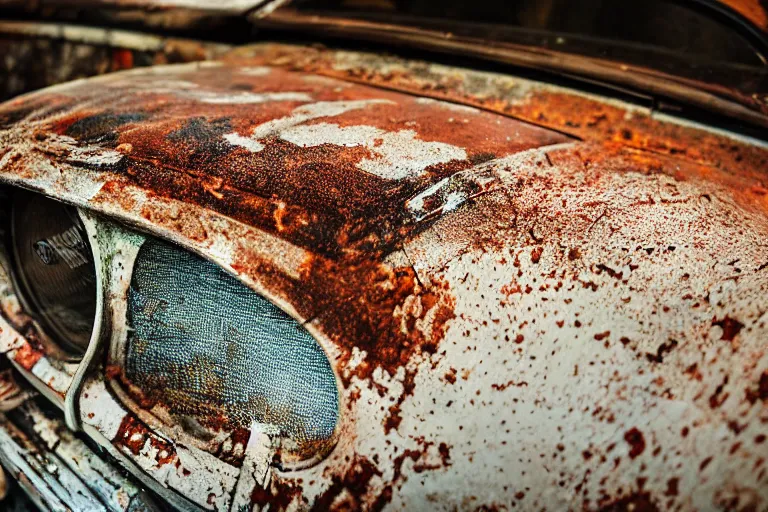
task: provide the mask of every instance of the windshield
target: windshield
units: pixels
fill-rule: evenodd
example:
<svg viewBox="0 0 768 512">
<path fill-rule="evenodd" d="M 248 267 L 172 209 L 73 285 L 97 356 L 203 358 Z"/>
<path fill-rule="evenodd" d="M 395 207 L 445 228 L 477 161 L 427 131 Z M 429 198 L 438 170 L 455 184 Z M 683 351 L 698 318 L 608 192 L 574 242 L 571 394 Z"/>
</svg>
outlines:
<svg viewBox="0 0 768 512">
<path fill-rule="evenodd" d="M 706 61 L 761 66 L 764 62 L 762 55 L 747 39 L 712 13 L 692 5 L 668 0 L 647 0 L 642 2 L 593 0 L 485 0 L 470 2 L 463 0 L 446 0 L 439 2 L 428 0 L 299 0 L 292 5 L 302 11 L 323 12 L 387 22 L 393 22 L 427 28 L 451 28 L 454 33 L 496 41 L 526 41 L 546 47 L 575 50 L 596 56 L 613 57 L 617 49 L 607 43 L 697 58 Z"/>
<path fill-rule="evenodd" d="M 498 58 L 504 52 L 526 52 L 549 56 L 548 70 L 564 70 L 564 74 L 585 76 L 622 84 L 622 78 L 614 74 L 608 78 L 604 71 L 561 58 L 556 63 L 552 56 L 572 55 L 589 59 L 588 63 L 624 64 L 632 67 L 631 72 L 676 81 L 734 99 L 753 110 L 767 113 L 768 71 L 766 64 L 766 33 L 721 2 L 701 0 L 693 1 L 657 0 L 630 1 L 600 0 L 444 0 L 440 2 L 429 0 L 295 0 L 267 16 L 264 21 L 283 25 L 290 24 L 337 36 L 354 33 L 354 37 L 388 42 L 384 34 L 390 34 L 406 45 L 431 38 L 445 47 L 446 40 L 455 48 L 461 41 L 476 45 L 473 55 L 493 54 L 492 59 L 516 63 L 513 59 Z"/>
</svg>

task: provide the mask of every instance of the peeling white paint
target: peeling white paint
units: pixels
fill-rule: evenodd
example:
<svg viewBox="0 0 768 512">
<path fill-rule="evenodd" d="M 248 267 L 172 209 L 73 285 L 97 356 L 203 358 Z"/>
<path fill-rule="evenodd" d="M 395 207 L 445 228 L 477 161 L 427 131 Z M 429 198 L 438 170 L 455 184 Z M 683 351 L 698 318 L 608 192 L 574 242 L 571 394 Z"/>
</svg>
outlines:
<svg viewBox="0 0 768 512">
<path fill-rule="evenodd" d="M 191 95 L 196 99 L 204 103 L 215 104 L 255 104 L 271 102 L 291 101 L 292 102 L 307 102 L 312 101 L 312 97 L 308 93 L 294 92 L 256 93 L 248 92 L 240 92 L 232 94 L 223 94 L 219 92 L 213 92 L 201 91 Z"/>
<path fill-rule="evenodd" d="M 330 101 L 319 102 L 303 105 L 294 109 L 290 115 L 261 124 L 254 128 L 249 136 L 244 136 L 234 132 L 224 136 L 225 140 L 234 145 L 243 147 L 253 152 L 261 151 L 263 147 L 259 140 L 273 136 L 279 137 L 282 131 L 314 119 L 337 116 L 344 113 L 365 108 L 371 105 L 382 104 L 394 104 L 390 101 L 378 99 L 370 100 Z"/>
<path fill-rule="evenodd" d="M 5 353 L 19 349 L 27 343 L 25 339 L 17 332 L 10 325 L 1 315 L 0 317 L 0 353 L 5 354 Z"/>
<path fill-rule="evenodd" d="M 81 419 L 83 423 L 88 424 L 94 427 L 103 434 L 106 439 L 113 440 L 117 435 L 121 424 L 127 413 L 115 400 L 111 394 L 107 391 L 106 386 L 103 380 L 95 380 L 91 379 L 85 384 L 81 393 L 80 403 L 81 413 Z"/>
<path fill-rule="evenodd" d="M 72 162 L 86 164 L 98 167 L 105 166 L 114 165 L 118 163 L 124 158 L 123 154 L 117 151 L 109 149 L 94 147 L 73 147 L 67 159 Z"/>
<path fill-rule="evenodd" d="M 110 463 L 97 456 L 87 445 L 71 434 L 62 422 L 53 420 L 44 414 L 33 404 L 27 404 L 24 408 L 24 412 L 31 421 L 34 431 L 49 450 L 55 454 L 69 470 L 75 473 L 89 488 L 96 495 L 106 504 L 109 510 L 128 510 L 133 497 L 141 491 L 125 477 Z"/>
<path fill-rule="evenodd" d="M 392 101 L 380 99 L 372 99 L 368 100 L 332 101 L 317 102 L 298 107 L 292 111 L 291 115 L 264 123 L 255 128 L 252 133 L 252 138 L 259 139 L 274 135 L 279 135 L 280 132 L 291 127 L 299 125 L 311 120 L 328 117 L 335 117 L 351 111 L 363 109 L 374 105 L 391 104 L 395 104 Z"/>
<path fill-rule="evenodd" d="M 32 374 L 38 378 L 50 388 L 61 394 L 65 394 L 72 380 L 72 375 L 51 365 L 47 357 L 42 357 L 31 369 Z"/>
<path fill-rule="evenodd" d="M 251 431 L 237 484 L 235 488 L 231 510 L 237 511 L 250 509 L 252 505 L 251 495 L 256 486 L 265 487 L 269 480 L 270 474 L 270 465 L 274 451 L 269 433 L 263 429 L 270 426 L 253 422 Z"/>
<path fill-rule="evenodd" d="M 454 210 L 459 206 L 467 200 L 467 196 L 457 191 L 450 193 L 446 198 L 443 208 L 443 214 Z"/>
<path fill-rule="evenodd" d="M 484 195 L 481 216 L 463 208 L 405 242 L 406 260 L 425 284 L 437 277 L 457 302 L 439 353 L 411 358 L 406 367 L 415 372 L 413 391 L 400 403 L 402 421 L 391 433 L 383 430 L 391 404 L 405 391 L 403 366 L 393 375 L 378 368 L 369 382 L 353 378 L 344 397 L 358 396 L 345 404 L 345 435 L 326 461 L 304 472 L 276 474 L 282 481 L 303 478 L 302 497 L 310 501 L 330 487 L 360 456 L 375 462 L 380 475 L 373 478 L 367 497 L 372 498 L 394 479 L 393 461 L 406 450 L 420 451 L 419 460 L 401 459 L 402 479 L 394 484 L 391 509 L 472 508 L 514 500 L 522 508 L 582 509 L 581 486 L 593 497 L 605 491 L 613 497 L 633 487 L 640 476 L 655 500 L 663 500 L 669 476 L 680 475 L 680 508 L 710 510 L 724 485 L 746 485 L 742 497 L 752 493 L 762 500 L 753 508 L 762 510 L 768 495 L 752 467 L 765 445 L 750 444 L 761 429 L 761 402 L 751 407 L 743 398 L 746 387 L 753 386 L 766 366 L 764 314 L 754 306 L 766 296 L 768 280 L 755 270 L 765 263 L 766 217 L 728 202 L 729 190 L 703 180 L 678 183 L 672 177 L 595 168 L 570 170 L 548 165 L 545 152 L 536 150 L 493 164 L 496 179 L 509 188 Z M 483 181 L 473 174 L 459 173 L 414 197 L 407 205 L 416 216 L 428 213 L 433 198 L 444 212 L 460 205 Z M 737 348 L 721 339 L 724 330 L 711 322 L 727 314 L 737 317 L 747 326 L 736 338 Z M 165 220 L 140 220 L 132 212 L 99 203 L 96 207 L 167 235 Z M 624 433 L 636 425 L 644 431 L 648 447 L 634 460 Z M 300 136 L 309 126 L 284 120 L 264 136 Z M 486 222 L 496 244 L 473 248 L 478 239 L 470 228 Z M 723 407 L 714 411 L 707 401 L 724 376 L 728 377 Z M 662 364 L 648 360 L 671 337 L 681 342 Z M 437 310 L 430 310 L 415 322 L 415 330 L 429 337 Z M 395 313 L 411 310 L 420 315 L 426 306 L 421 297 L 412 294 Z M 332 125 L 342 144 L 368 146 L 336 125 Z M 729 415 L 745 425 L 738 446 L 727 422 Z M 450 445 L 450 463 L 435 458 L 435 445 L 443 441 Z M 354 348 L 347 370 L 364 363 L 368 354 Z M 703 374 L 698 382 L 684 374 L 693 362 Z M 672 189 L 689 203 L 662 203 Z M 698 470 L 701 459 L 711 453 L 714 460 L 704 471 Z M 194 500 L 210 489 L 219 500 L 218 489 L 199 485 Z M 620 279 L 594 267 L 599 264 L 624 274 Z M 187 246 L 206 253 L 200 241 L 180 240 Z M 727 261 L 738 262 L 745 270 L 735 277 Z M 232 134 L 249 142 L 260 149 L 261 143 L 251 136 Z M 154 210 L 160 211 L 172 201 L 159 198 Z M 692 426 L 689 438 L 679 435 L 681 425 Z M 157 452 L 146 445 L 142 457 L 152 458 Z M 56 177 L 56 183 L 72 184 L 72 176 Z M 607 209 L 610 213 L 599 224 L 591 222 Z M 235 244 L 216 253 L 231 257 Z M 644 249 L 649 243 L 659 247 L 651 256 Z M 709 201 L 696 200 L 704 193 L 713 193 Z M 617 471 L 611 458 L 622 459 Z M 77 192 L 60 185 L 72 197 Z M 581 249 L 572 259 L 569 249 Z M 594 336 L 609 328 L 603 339 Z"/>
<path fill-rule="evenodd" d="M 54 455 L 41 450 L 20 430 L 3 415 L 0 418 L 0 459 L 16 476 L 23 475 L 19 480 L 22 486 L 42 509 L 65 512 L 71 510 L 94 512 L 106 510 L 104 506 L 84 483 L 77 474 L 72 471 Z"/>
<path fill-rule="evenodd" d="M 157 460 L 161 454 L 148 438 L 139 454 L 124 453 L 131 458 L 146 472 L 150 474 L 164 486 L 172 488 L 188 499 L 207 509 L 222 511 L 229 510 L 231 494 L 236 484 L 239 472 L 238 468 L 223 463 L 211 455 L 195 448 L 189 447 L 175 446 L 179 464 L 169 463 L 159 464 Z"/>
<path fill-rule="evenodd" d="M 238 73 L 248 76 L 266 76 L 270 74 L 272 68 L 265 66 L 246 66 L 238 68 Z"/>
<path fill-rule="evenodd" d="M 264 149 L 264 145 L 258 141 L 250 137 L 243 136 L 236 133 L 230 133 L 224 135 L 224 139 L 231 144 L 235 146 L 239 146 L 244 148 L 254 153 L 260 152 Z"/>
<path fill-rule="evenodd" d="M 303 147 L 318 146 L 324 144 L 334 144 L 347 147 L 365 147 L 373 156 L 362 159 L 356 166 L 362 170 L 386 179 L 402 179 L 417 175 L 430 166 L 457 160 L 467 159 L 466 150 L 446 143 L 424 141 L 417 138 L 417 133 L 411 129 L 392 132 L 366 125 L 344 127 L 328 123 L 315 124 L 295 126 L 281 131 L 281 138 Z"/>
</svg>

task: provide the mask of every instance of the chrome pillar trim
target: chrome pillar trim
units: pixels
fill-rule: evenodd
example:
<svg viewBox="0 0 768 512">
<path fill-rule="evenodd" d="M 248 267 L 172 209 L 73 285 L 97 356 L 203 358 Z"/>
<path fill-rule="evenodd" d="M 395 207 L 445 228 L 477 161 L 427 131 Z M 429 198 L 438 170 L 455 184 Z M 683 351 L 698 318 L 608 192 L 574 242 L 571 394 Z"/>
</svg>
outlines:
<svg viewBox="0 0 768 512">
<path fill-rule="evenodd" d="M 105 338 L 103 330 L 106 328 L 104 320 L 104 305 L 105 287 L 109 280 L 104 278 L 104 272 L 101 267 L 104 263 L 104 254 L 100 241 L 97 222 L 93 215 L 82 210 L 78 210 L 79 216 L 86 230 L 96 269 L 96 310 L 92 332 L 88 347 L 81 360 L 74 375 L 64 398 L 64 411 L 66 424 L 68 428 L 74 431 L 82 430 L 79 414 L 78 400 L 85 376 L 93 364 L 95 356 Z"/>
</svg>

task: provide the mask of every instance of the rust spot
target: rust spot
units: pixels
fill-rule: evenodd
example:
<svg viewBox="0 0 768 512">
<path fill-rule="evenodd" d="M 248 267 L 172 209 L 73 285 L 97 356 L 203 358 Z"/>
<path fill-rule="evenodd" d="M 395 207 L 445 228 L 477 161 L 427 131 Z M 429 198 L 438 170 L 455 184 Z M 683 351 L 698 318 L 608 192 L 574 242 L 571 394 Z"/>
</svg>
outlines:
<svg viewBox="0 0 768 512">
<path fill-rule="evenodd" d="M 112 52 L 112 70 L 115 71 L 127 69 L 130 69 L 134 67 L 134 60 L 133 51 L 126 49 L 114 49 Z"/>
<path fill-rule="evenodd" d="M 598 270 L 598 274 L 603 272 L 607 273 L 611 277 L 620 280 L 623 278 L 623 273 L 616 271 L 604 264 L 598 264 L 594 267 Z"/>
<path fill-rule="evenodd" d="M 122 370 L 119 365 L 107 365 L 104 370 L 105 376 L 109 379 L 114 379 L 120 377 Z"/>
<path fill-rule="evenodd" d="M 247 135 L 253 127 L 282 117 L 296 105 L 214 106 L 193 109 L 191 102 L 180 102 L 149 90 L 140 133 L 116 116 L 132 114 L 116 108 L 101 120 L 98 112 L 82 112 L 83 116 L 57 128 L 66 131 L 85 117 L 92 118 L 72 129 L 82 142 L 117 149 L 124 157 L 122 163 L 104 172 L 111 184 L 103 189 L 99 201 L 129 202 L 119 187 L 140 187 L 154 195 L 176 198 L 227 215 L 307 249 L 312 254 L 300 268 L 300 278 L 292 279 L 244 250 L 235 255 L 235 271 L 265 279 L 268 287 L 287 300 L 339 348 L 342 384 L 348 388 L 357 379 L 369 382 L 377 367 L 392 375 L 403 375 L 403 393 L 393 401 L 384 429 L 397 429 L 402 420 L 400 408 L 414 388 L 414 360 L 439 360 L 441 340 L 454 315 L 454 292 L 441 282 L 419 282 L 412 267 L 384 264 L 384 257 L 423 227 L 413 225 L 403 210 L 404 201 L 440 180 L 494 156 L 507 154 L 494 131 L 483 134 L 496 142 L 484 142 L 475 137 L 466 159 L 428 167 L 423 175 L 392 181 L 360 171 L 359 162 L 372 156 L 372 148 L 344 147 L 329 144 L 307 147 L 269 136 L 259 140 L 265 147 L 258 154 L 220 142 L 229 131 Z M 749 179 L 766 161 L 759 151 L 740 146 L 734 151 L 720 147 L 724 139 L 686 128 L 670 127 L 641 115 L 629 122 L 625 110 L 549 93 L 524 100 L 521 107 L 498 104 L 485 107 L 498 109 L 579 135 L 589 142 L 551 157 L 552 166 L 568 156 L 587 168 L 614 172 L 663 173 L 677 180 L 705 179 L 730 185 Z M 352 495 L 351 509 L 382 474 L 370 460 L 355 458 L 352 469 L 334 480 L 332 489 L 322 497 L 327 508 Z M 376 114 L 357 112 L 335 120 L 342 128 L 366 123 L 393 133 L 408 116 L 408 109 L 381 108 Z M 417 130 L 424 140 L 454 141 L 458 138 L 439 126 L 440 115 L 414 106 L 414 118 L 429 129 Z M 656 510 L 653 498 L 641 490 L 600 504 L 603 510 Z M 516 227 L 536 241 L 548 239 L 547 227 L 531 226 L 539 214 L 509 210 Z M 255 490 L 254 500 L 283 508 L 301 491 L 295 485 L 262 493 Z M 482 247 L 505 243 L 500 236 L 472 237 L 472 227 L 446 233 Z M 600 214 L 601 205 L 583 215 L 591 230 L 612 229 L 610 214 Z M 644 435 L 635 428 L 624 434 L 632 459 L 645 452 Z M 765 196 L 758 187 L 737 187 L 737 200 L 759 204 Z M 321 101 L 332 101 L 328 91 L 319 91 L 284 74 L 275 73 Z M 675 248 L 664 243 L 657 248 L 638 248 L 639 255 L 646 259 L 662 258 Z M 660 364 L 677 342 L 669 340 L 644 357 Z M 336 97 L 349 101 L 373 97 L 370 89 L 354 87 Z M 270 81 L 238 83 L 239 91 L 267 93 Z M 523 137 L 530 148 L 557 139 L 544 132 Z M 581 250 L 565 246 L 558 256 L 580 266 Z M 756 401 L 768 397 L 768 377 L 749 391 Z M 726 341 L 736 340 L 743 324 L 721 325 Z M 595 265 L 591 270 L 622 280 L 625 274 L 606 265 Z M 379 504 L 389 503 L 395 489 L 389 486 L 370 499 Z M 737 161 L 736 156 L 744 160 L 730 179 L 717 171 Z M 405 452 L 394 463 L 398 474 L 407 457 L 419 462 L 420 452 Z M 540 263 L 544 248 L 528 246 L 532 264 Z M 226 87 L 204 72 L 200 78 L 202 86 Z M 351 364 L 351 352 L 357 348 L 366 354 L 360 363 Z M 696 364 L 685 372 L 693 379 L 702 379 Z M 163 212 L 146 212 L 145 217 L 156 223 Z M 452 369 L 443 379 L 455 384 L 457 371 Z M 445 217 L 468 219 L 459 210 Z M 445 466 L 451 453 L 439 448 Z M 413 471 L 431 469 L 431 464 L 421 463 Z M 498 390 L 519 383 L 494 384 Z M 373 147 L 382 148 L 385 139 L 378 138 Z M 607 332 L 594 335 L 599 341 L 609 337 Z M 722 388 L 715 395 L 717 403 L 723 397 Z M 205 241 L 204 232 L 191 238 Z M 274 502 L 289 495 L 289 502 Z M 712 194 L 711 203 L 722 199 Z M 528 182 L 511 186 L 528 187 Z"/>
<path fill-rule="evenodd" d="M 718 385 L 713 393 L 709 398 L 709 404 L 712 409 L 715 409 L 721 406 L 724 401 L 729 397 L 729 393 L 723 393 L 724 387 L 728 384 L 729 377 L 726 375 L 723 380 L 722 383 Z"/>
<path fill-rule="evenodd" d="M 491 387 L 495 390 L 502 391 L 506 389 L 511 386 L 517 387 L 521 387 L 528 386 L 528 383 L 524 381 L 517 382 L 513 380 L 511 380 L 503 384 L 492 384 Z"/>
<path fill-rule="evenodd" d="M 750 400 L 750 402 L 754 403 L 758 400 L 762 400 L 763 402 L 768 403 L 768 370 L 765 370 L 760 376 L 757 383 L 757 390 L 747 392 L 747 396 Z"/>
<path fill-rule="evenodd" d="M 407 199 L 442 179 L 484 162 L 524 150 L 570 140 L 561 134 L 480 110 L 461 113 L 469 122 L 454 123 L 456 113 L 436 103 L 421 102 L 410 96 L 361 85 L 334 88 L 333 83 L 309 83 L 301 73 L 275 69 L 265 76 L 237 76 L 238 66 L 229 65 L 212 69 L 203 68 L 177 76 L 181 80 L 194 82 L 203 96 L 184 90 L 170 91 L 161 84 L 169 77 L 137 76 L 130 81 L 114 78 L 109 87 L 80 86 L 69 89 L 62 108 L 66 112 L 47 124 L 47 131 L 74 137 L 82 147 L 106 149 L 122 148 L 120 163 L 79 163 L 112 175 L 155 194 L 173 198 L 214 210 L 326 255 L 337 255 L 348 250 L 386 249 L 395 246 L 412 224 L 404 206 Z M 292 115 L 298 116 L 295 124 L 311 128 L 325 122 L 340 130 L 364 128 L 390 135 L 413 133 L 414 140 L 460 148 L 463 157 L 436 163 L 425 162 L 423 169 L 394 180 L 359 168 L 364 159 L 383 160 L 372 152 L 384 144 L 374 145 L 321 143 L 307 146 L 281 138 L 277 127 Z M 371 102 L 368 106 L 307 118 L 295 113 L 297 108 L 334 102 Z M 234 144 L 226 136 L 248 137 L 252 130 L 278 123 L 254 142 L 258 150 Z M 293 96 L 271 101 L 259 100 L 278 91 L 292 91 Z M 396 172 L 409 158 L 380 163 Z M 96 201 L 117 200 L 103 190 Z M 114 99 L 119 96 L 136 98 L 130 103 Z M 254 101 L 238 101 L 245 94 Z"/>
<path fill-rule="evenodd" d="M 442 442 L 438 445 L 438 450 L 440 454 L 443 466 L 447 466 L 451 465 L 450 460 L 451 459 L 450 452 L 450 447 L 446 443 Z"/>
<path fill-rule="evenodd" d="M 659 512 L 659 509 L 648 492 L 636 492 L 607 503 L 601 504 L 599 511 L 602 512 Z"/>
<path fill-rule="evenodd" d="M 382 73 L 364 64 L 340 67 L 334 65 L 335 55 L 333 51 L 300 49 L 270 46 L 252 55 L 260 63 L 285 66 L 352 81 L 385 86 L 389 88 L 475 106 L 491 111 L 506 114 L 531 123 L 555 129 L 589 142 L 604 142 L 719 167 L 723 169 L 746 168 L 756 177 L 768 160 L 765 150 L 724 139 L 718 135 L 694 128 L 667 123 L 642 112 L 629 112 L 624 108 L 565 91 L 535 90 L 523 98 L 509 98 L 508 85 L 499 83 L 477 92 L 471 75 L 440 79 L 411 70 Z M 761 19 L 765 18 L 765 9 L 759 8 Z"/>
<path fill-rule="evenodd" d="M 112 441 L 115 446 L 125 448 L 134 455 L 139 455 L 142 451 L 148 442 L 157 451 L 155 458 L 158 465 L 165 465 L 177 459 L 175 449 L 171 444 L 161 440 L 152 434 L 150 430 L 139 420 L 131 415 L 126 415 L 123 419 L 116 435 Z"/>
<path fill-rule="evenodd" d="M 543 247 L 539 246 L 537 246 L 532 250 L 531 255 L 531 259 L 532 263 L 536 264 L 539 263 L 541 256 L 543 252 Z"/>
<path fill-rule="evenodd" d="M 413 356 L 427 358 L 435 354 L 450 320 L 454 318 L 454 299 L 446 283 L 437 280 L 424 284 L 419 282 L 412 267 L 393 267 L 373 259 L 352 256 L 338 261 L 319 256 L 311 256 L 301 268 L 300 279 L 294 282 L 275 282 L 275 286 L 282 288 L 302 315 L 308 318 L 316 317 L 316 323 L 341 351 L 339 366 L 342 383 L 348 387 L 354 378 L 370 381 L 373 373 L 378 367 L 393 376 L 404 367 L 403 391 L 389 410 L 389 416 L 384 427 L 387 432 L 398 427 L 401 420 L 400 407 L 405 399 L 413 392 L 415 371 L 407 367 Z M 350 359 L 354 348 L 365 352 L 365 359 L 354 367 L 350 367 Z M 235 263 L 236 270 L 250 272 L 253 259 Z M 416 321 L 429 320 L 427 330 L 417 328 Z"/>
<path fill-rule="evenodd" d="M 372 480 L 382 474 L 375 465 L 365 458 L 357 457 L 349 470 L 341 476 L 333 476 L 331 486 L 316 499 L 312 506 L 311 511 L 323 511 L 333 509 L 336 499 L 346 490 L 353 501 L 350 505 L 354 508 L 359 508 L 363 505 L 358 501 L 368 493 Z M 371 510 L 381 510 L 391 499 L 391 490 L 385 491 L 372 503 Z"/>
<path fill-rule="evenodd" d="M 384 429 L 387 434 L 392 430 L 397 430 L 402 420 L 401 411 L 401 407 L 405 399 L 412 394 L 415 386 L 414 380 L 415 372 L 406 369 L 403 385 L 403 391 L 398 398 L 395 404 L 389 407 L 389 415 L 384 424 Z"/>
<path fill-rule="evenodd" d="M 713 319 L 712 325 L 721 327 L 722 331 L 721 340 L 732 342 L 745 325 L 739 321 L 728 316 L 721 319 Z"/>
<path fill-rule="evenodd" d="M 28 343 L 24 343 L 16 352 L 13 360 L 30 372 L 35 365 L 43 356 L 41 352 L 36 350 Z"/>
<path fill-rule="evenodd" d="M 318 321 L 337 344 L 349 356 L 354 348 L 366 351 L 366 359 L 344 379 L 347 384 L 352 376 L 367 380 L 376 368 L 381 368 L 394 376 L 399 368 L 405 366 L 416 353 L 427 357 L 435 353 L 449 322 L 454 316 L 454 300 L 446 283 L 435 280 L 426 287 L 419 283 L 411 267 L 393 267 L 374 261 L 336 263 L 324 258 L 312 257 L 303 268 L 301 282 L 312 298 L 313 310 L 302 311 L 309 316 L 315 311 L 334 312 L 319 317 Z M 430 330 L 426 332 L 416 328 L 416 321 L 430 318 Z M 406 372 L 405 382 L 406 394 L 412 390 L 413 375 Z M 299 295 L 295 303 L 305 303 Z"/>
<path fill-rule="evenodd" d="M 656 354 L 646 353 L 646 357 L 649 362 L 659 363 L 663 362 L 664 355 L 672 351 L 678 344 L 677 340 L 671 339 L 666 342 L 662 343 L 657 349 Z"/>
<path fill-rule="evenodd" d="M 422 454 L 418 450 L 406 449 L 403 453 L 399 455 L 393 460 L 394 474 L 393 478 L 393 482 L 399 481 L 402 477 L 402 467 L 406 459 L 411 459 L 414 463 L 420 459 Z"/>
<path fill-rule="evenodd" d="M 665 493 L 666 496 L 677 496 L 679 492 L 678 490 L 679 482 L 679 477 L 672 477 L 667 482 L 667 489 Z"/>
<path fill-rule="evenodd" d="M 629 457 L 633 459 L 640 455 L 644 452 L 646 445 L 645 439 L 641 431 L 634 427 L 626 432 L 625 431 L 624 437 L 625 441 L 630 445 Z"/>
<path fill-rule="evenodd" d="M 270 509 L 277 510 L 286 510 L 295 499 L 301 495 L 302 489 L 300 486 L 295 486 L 285 482 L 283 479 L 272 479 L 268 490 L 257 484 L 251 492 L 251 500 L 252 504 L 260 506 L 269 506 Z"/>
<path fill-rule="evenodd" d="M 684 374 L 685 374 L 691 379 L 699 381 L 703 381 L 703 377 L 701 373 L 698 369 L 698 363 L 694 363 L 688 367 L 684 370 Z"/>
<path fill-rule="evenodd" d="M 727 424 L 729 428 L 735 435 L 739 435 L 746 427 L 748 425 L 739 425 L 739 423 L 733 420 L 728 420 Z"/>
</svg>

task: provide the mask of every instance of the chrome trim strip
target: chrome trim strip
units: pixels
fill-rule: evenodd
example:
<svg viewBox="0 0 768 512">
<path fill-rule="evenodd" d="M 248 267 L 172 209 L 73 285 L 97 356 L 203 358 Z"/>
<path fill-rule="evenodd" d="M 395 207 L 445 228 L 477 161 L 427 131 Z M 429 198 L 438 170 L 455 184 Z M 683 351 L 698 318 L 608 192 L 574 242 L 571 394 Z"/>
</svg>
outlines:
<svg viewBox="0 0 768 512">
<path fill-rule="evenodd" d="M 81 431 L 81 421 L 79 413 L 79 396 L 86 375 L 93 365 L 95 357 L 100 348 L 104 344 L 106 337 L 104 332 L 107 325 L 104 321 L 105 311 L 104 305 L 105 295 L 105 288 L 108 282 L 104 277 L 102 248 L 99 242 L 97 221 L 92 214 L 78 209 L 78 213 L 87 233 L 95 267 L 96 285 L 96 309 L 93 328 L 88 347 L 82 358 L 65 395 L 64 404 L 65 421 L 68 428 L 74 431 Z"/>
</svg>

